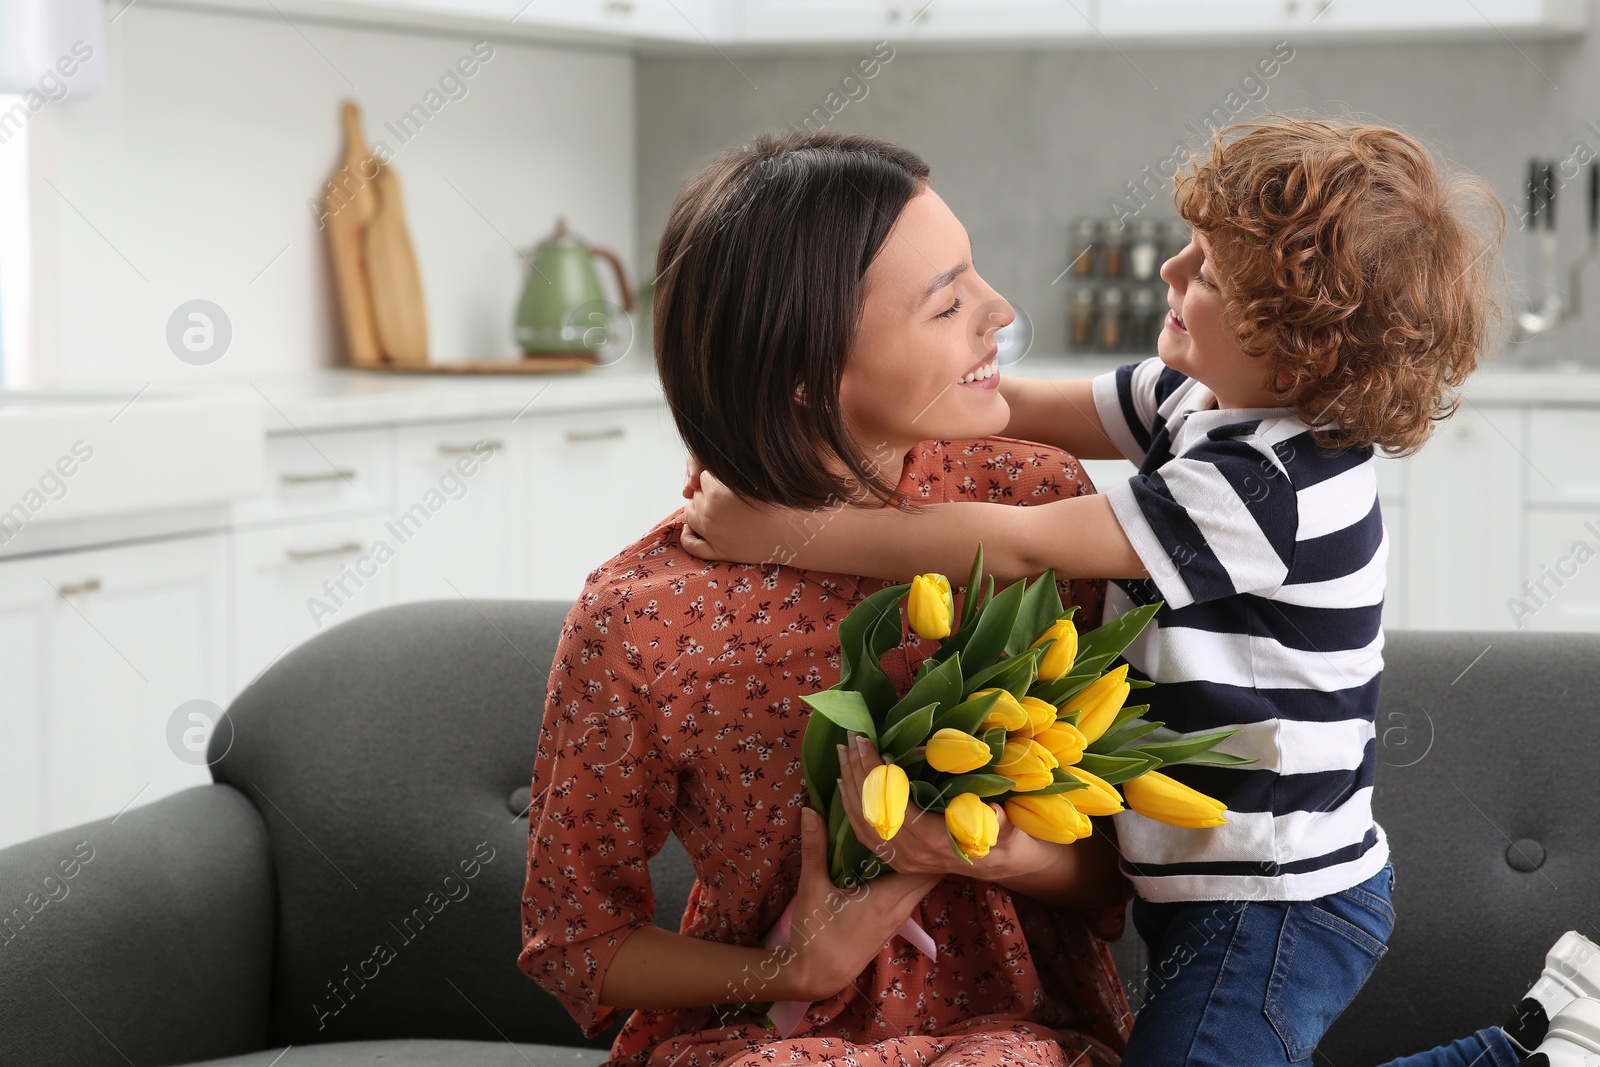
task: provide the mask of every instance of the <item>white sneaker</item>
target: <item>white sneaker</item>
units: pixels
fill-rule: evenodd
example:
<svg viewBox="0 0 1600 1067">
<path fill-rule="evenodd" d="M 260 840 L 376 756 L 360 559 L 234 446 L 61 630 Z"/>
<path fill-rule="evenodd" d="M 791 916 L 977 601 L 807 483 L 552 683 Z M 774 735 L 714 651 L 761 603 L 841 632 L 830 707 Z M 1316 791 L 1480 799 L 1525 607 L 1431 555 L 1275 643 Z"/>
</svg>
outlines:
<svg viewBox="0 0 1600 1067">
<path fill-rule="evenodd" d="M 1545 969 L 1527 994 L 1543 1004 L 1547 1015 L 1553 1020 L 1560 1011 L 1577 998 L 1600 998 L 1600 946 L 1575 931 L 1567 931 L 1547 953 Z"/>
<path fill-rule="evenodd" d="M 1521 1067 L 1594 1067 L 1600 1063 L 1600 999 L 1580 997 L 1570 1001 L 1563 1009 L 1551 1018 L 1548 1032 L 1544 1040 L 1533 1053 L 1522 1061 Z"/>
</svg>

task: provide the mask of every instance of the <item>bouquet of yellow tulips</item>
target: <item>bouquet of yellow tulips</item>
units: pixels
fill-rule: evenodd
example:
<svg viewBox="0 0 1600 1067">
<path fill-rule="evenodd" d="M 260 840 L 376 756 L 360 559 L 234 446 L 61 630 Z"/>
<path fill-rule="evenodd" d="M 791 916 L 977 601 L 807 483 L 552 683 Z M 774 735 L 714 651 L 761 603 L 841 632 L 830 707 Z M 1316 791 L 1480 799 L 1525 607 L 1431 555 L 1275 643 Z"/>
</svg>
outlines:
<svg viewBox="0 0 1600 1067">
<path fill-rule="evenodd" d="M 1016 827 L 1040 839 L 1067 843 L 1092 833 L 1089 817 L 1131 810 L 1180 827 L 1209 827 L 1224 824 L 1225 805 L 1158 772 L 1158 768 L 1189 762 L 1221 764 L 1252 762 L 1214 749 L 1236 730 L 1141 745 L 1140 740 L 1164 723 L 1135 721 L 1149 705 L 1124 706 L 1130 691 L 1152 683 L 1127 679 L 1127 663 L 1106 670 L 1160 608 L 1160 602 L 1136 608 L 1080 637 L 1060 598 L 1053 571 L 996 592 L 992 576 L 981 589 L 982 545 L 974 559 L 959 619 L 946 576 L 925 574 L 875 593 L 859 602 L 840 624 L 842 675 L 834 687 L 802 698 L 813 711 L 803 741 L 803 762 L 810 804 L 828 819 L 830 876 L 839 888 L 881 874 L 886 865 L 855 839 L 837 785 L 840 771 L 836 747 L 852 730 L 872 739 L 885 763 L 869 773 L 863 786 L 862 812 L 885 841 L 901 829 L 908 803 L 943 816 L 953 851 L 967 862 L 987 854 L 998 838 L 998 821 L 989 802 L 998 802 Z M 899 693 L 881 667 L 881 656 L 902 642 L 902 609 L 912 631 L 941 645 L 919 668 L 908 692 Z"/>
</svg>

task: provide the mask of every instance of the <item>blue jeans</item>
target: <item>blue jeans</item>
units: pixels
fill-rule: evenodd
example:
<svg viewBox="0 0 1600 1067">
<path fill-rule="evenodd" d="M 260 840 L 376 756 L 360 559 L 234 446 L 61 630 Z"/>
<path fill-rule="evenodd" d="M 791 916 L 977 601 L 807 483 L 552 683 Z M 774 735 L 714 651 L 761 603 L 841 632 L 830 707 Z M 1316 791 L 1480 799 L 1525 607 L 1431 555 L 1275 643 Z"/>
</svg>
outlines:
<svg viewBox="0 0 1600 1067">
<path fill-rule="evenodd" d="M 1132 919 L 1151 956 L 1145 986 L 1132 997 L 1138 1011 L 1123 1067 L 1229 1067 L 1311 1063 L 1312 1052 L 1331 1023 L 1354 998 L 1384 953 L 1395 922 L 1392 906 L 1393 868 L 1390 864 L 1357 886 L 1310 901 L 1133 902 Z"/>
</svg>

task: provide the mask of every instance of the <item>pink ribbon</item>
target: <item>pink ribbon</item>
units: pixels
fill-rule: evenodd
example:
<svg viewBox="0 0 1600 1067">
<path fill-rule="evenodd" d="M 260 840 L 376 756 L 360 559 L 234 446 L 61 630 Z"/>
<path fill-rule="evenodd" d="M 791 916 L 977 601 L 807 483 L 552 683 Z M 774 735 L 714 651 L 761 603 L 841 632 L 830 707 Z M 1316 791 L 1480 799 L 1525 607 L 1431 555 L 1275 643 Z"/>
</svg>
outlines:
<svg viewBox="0 0 1600 1067">
<path fill-rule="evenodd" d="M 768 1013 L 780 1037 L 786 1038 L 797 1029 L 813 1002 L 779 1001 L 773 1003 Z M 931 960 L 937 960 L 937 947 L 932 938 L 915 919 L 908 917 L 897 933 Z M 789 945 L 794 901 L 792 898 L 780 917 L 763 939 L 763 946 L 770 949 Z"/>
</svg>

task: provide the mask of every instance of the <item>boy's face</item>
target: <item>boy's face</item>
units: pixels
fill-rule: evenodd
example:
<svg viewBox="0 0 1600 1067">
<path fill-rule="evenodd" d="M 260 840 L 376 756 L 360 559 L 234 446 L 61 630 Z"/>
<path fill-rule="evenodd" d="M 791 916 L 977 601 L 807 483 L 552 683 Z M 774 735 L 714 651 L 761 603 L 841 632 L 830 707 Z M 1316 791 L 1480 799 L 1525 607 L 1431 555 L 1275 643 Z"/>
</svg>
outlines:
<svg viewBox="0 0 1600 1067">
<path fill-rule="evenodd" d="M 1206 385 L 1217 397 L 1220 407 L 1269 407 L 1278 405 L 1267 386 L 1268 369 L 1259 361 L 1245 354 L 1223 320 L 1227 280 L 1219 275 L 1216 265 L 1209 260 L 1209 241 L 1197 231 L 1185 247 L 1162 265 L 1160 276 L 1169 286 L 1169 311 L 1156 345 L 1163 363 Z"/>
</svg>

